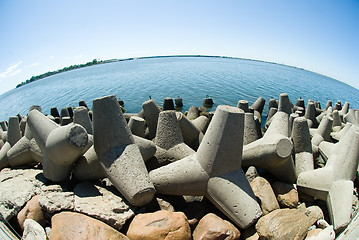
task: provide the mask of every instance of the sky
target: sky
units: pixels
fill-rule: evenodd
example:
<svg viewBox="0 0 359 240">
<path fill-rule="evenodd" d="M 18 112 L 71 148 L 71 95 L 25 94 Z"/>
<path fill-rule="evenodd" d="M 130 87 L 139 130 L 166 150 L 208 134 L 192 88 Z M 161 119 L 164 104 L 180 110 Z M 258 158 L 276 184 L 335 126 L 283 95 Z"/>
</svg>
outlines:
<svg viewBox="0 0 359 240">
<path fill-rule="evenodd" d="M 325 75 L 359 88 L 359 0 L 231 0 L 134 0 L 130 1 L 114 0 L 50 0 L 0 0 L 0 94 L 15 88 L 17 84 L 37 75 L 75 64 L 85 63 L 96 59 L 101 60 L 121 58 L 167 55 L 190 55 L 194 54 L 238 57 L 279 63 L 306 69 Z"/>
</svg>

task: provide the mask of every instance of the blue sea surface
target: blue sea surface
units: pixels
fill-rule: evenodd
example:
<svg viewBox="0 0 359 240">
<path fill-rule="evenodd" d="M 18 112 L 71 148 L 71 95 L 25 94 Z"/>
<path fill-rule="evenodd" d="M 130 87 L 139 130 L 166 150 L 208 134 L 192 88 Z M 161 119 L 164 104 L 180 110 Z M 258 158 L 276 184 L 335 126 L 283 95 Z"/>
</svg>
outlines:
<svg viewBox="0 0 359 240">
<path fill-rule="evenodd" d="M 191 105 L 202 106 L 203 99 L 207 95 L 213 98 L 215 104 L 214 108 L 219 105 L 224 104 L 236 106 L 238 101 L 243 99 L 248 101 L 250 105 L 259 97 L 266 99 L 265 114 L 268 110 L 267 103 L 270 98 L 278 98 L 281 93 L 287 93 L 294 104 L 297 98 L 303 98 L 306 102 L 310 99 L 319 101 L 324 108 L 328 99 L 334 103 L 339 100 L 343 103 L 348 100 L 351 108 L 359 108 L 359 90 L 341 82 L 325 76 L 305 70 L 283 65 L 250 60 L 214 57 L 159 57 L 138 59 L 102 64 L 73 70 L 54 75 L 28 84 L 0 95 L 0 121 L 8 120 L 9 117 L 18 114 L 27 115 L 30 105 L 40 105 L 44 113 L 50 113 L 50 108 L 55 106 L 59 109 L 68 106 L 77 107 L 80 100 L 84 100 L 91 109 L 93 99 L 109 95 L 115 95 L 120 99 L 124 100 L 126 112 L 139 112 L 142 107 L 142 103 L 151 97 L 161 106 L 165 97 L 182 97 L 184 105 L 183 110 L 187 110 Z"/>
</svg>

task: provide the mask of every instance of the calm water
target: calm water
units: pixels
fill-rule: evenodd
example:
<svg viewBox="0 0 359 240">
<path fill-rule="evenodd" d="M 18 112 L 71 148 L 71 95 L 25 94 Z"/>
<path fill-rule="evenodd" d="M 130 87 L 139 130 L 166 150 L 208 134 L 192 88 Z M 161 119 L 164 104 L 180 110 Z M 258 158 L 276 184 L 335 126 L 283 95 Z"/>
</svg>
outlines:
<svg viewBox="0 0 359 240">
<path fill-rule="evenodd" d="M 203 99 L 207 95 L 213 98 L 216 105 L 225 104 L 236 106 L 238 100 L 245 99 L 251 104 L 260 96 L 267 100 L 272 97 L 279 98 L 279 94 L 284 92 L 288 93 L 291 100 L 295 103 L 296 99 L 301 97 L 306 101 L 310 99 L 321 102 L 323 108 L 329 98 L 334 102 L 338 100 L 350 102 L 350 108 L 359 108 L 359 90 L 333 79 L 311 72 L 286 66 L 268 63 L 238 59 L 203 57 L 174 57 L 170 58 L 161 58 L 139 59 L 105 64 L 73 70 L 42 79 L 0 95 L 0 121 L 6 120 L 10 117 L 19 113 L 26 115 L 31 105 L 41 105 L 44 113 L 49 113 L 51 107 L 55 106 L 59 109 L 68 106 L 78 106 L 79 100 L 85 100 L 91 109 L 93 99 L 104 96 L 114 94 L 119 98 L 125 101 L 126 112 L 140 112 L 142 104 L 150 96 L 161 106 L 165 97 L 175 98 L 179 96 L 183 98 L 184 110 L 188 109 L 191 105 L 201 106 Z"/>
</svg>

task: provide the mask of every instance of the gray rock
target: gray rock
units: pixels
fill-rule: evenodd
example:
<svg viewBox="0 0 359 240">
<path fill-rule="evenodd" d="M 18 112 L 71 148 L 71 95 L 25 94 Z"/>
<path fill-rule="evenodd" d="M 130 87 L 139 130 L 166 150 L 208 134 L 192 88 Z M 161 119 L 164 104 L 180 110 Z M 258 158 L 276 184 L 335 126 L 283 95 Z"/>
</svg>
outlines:
<svg viewBox="0 0 359 240">
<path fill-rule="evenodd" d="M 74 193 L 72 192 L 63 192 L 62 189 L 59 185 L 53 185 L 44 190 L 44 192 L 40 195 L 39 199 L 39 203 L 42 210 L 47 212 L 51 214 L 62 211 L 66 210 L 73 211 L 74 209 Z"/>
<path fill-rule="evenodd" d="M 95 185 L 89 182 L 82 182 L 76 186 L 74 190 L 75 196 L 75 211 L 82 213 L 102 221 L 115 228 L 119 230 L 125 223 L 128 219 L 134 216 L 133 210 L 129 207 L 119 195 L 119 193 L 113 188 L 116 194 L 109 190 Z"/>
<path fill-rule="evenodd" d="M 35 221 L 31 219 L 26 219 L 24 223 L 24 230 L 22 238 L 24 240 L 42 240 L 40 239 L 46 240 L 47 238 L 46 233 L 44 229 L 40 224 Z"/>
<path fill-rule="evenodd" d="M 44 185 L 44 183 L 40 181 L 40 177 L 35 177 L 43 172 L 40 170 L 28 169 L 30 170 L 12 170 L 10 171 L 4 170 L 0 172 L 0 187 L 1 191 L 0 198 L 0 213 L 7 221 L 16 216 L 21 209 L 33 196 L 42 192 L 42 188 Z"/>
</svg>

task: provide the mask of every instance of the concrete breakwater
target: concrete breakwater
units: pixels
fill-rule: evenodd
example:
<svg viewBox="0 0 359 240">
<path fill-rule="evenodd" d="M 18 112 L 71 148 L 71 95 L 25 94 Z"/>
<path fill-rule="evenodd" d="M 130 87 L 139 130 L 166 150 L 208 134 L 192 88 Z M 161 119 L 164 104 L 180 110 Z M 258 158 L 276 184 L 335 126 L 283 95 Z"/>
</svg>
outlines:
<svg viewBox="0 0 359 240">
<path fill-rule="evenodd" d="M 306 105 L 301 98 L 294 104 L 284 92 L 277 99 L 269 99 L 267 120 L 262 123 L 262 114 L 266 100 L 260 97 L 250 106 L 246 100 L 239 100 L 237 107 L 221 105 L 213 112 L 208 112 L 206 108 L 193 106 L 184 114 L 175 110 L 176 106 L 171 98 L 165 98 L 162 108 L 151 99 L 143 103 L 141 113 L 124 113 L 124 103 L 113 95 L 94 99 L 92 112 L 84 101 L 79 101 L 79 107 L 69 107 L 59 110 L 54 107 L 48 115 L 41 112 L 41 106 L 31 106 L 28 115 L 10 117 L 8 122 L 2 122 L 0 130 L 0 186 L 2 193 L 0 197 L 0 209 L 2 226 L 16 230 L 8 232 L 8 239 L 17 232 L 25 239 L 137 239 L 336 239 L 348 239 L 356 234 L 358 202 L 357 187 L 359 152 L 359 112 L 338 101 L 334 104 L 329 100 L 322 109 L 320 103 L 309 100 Z M 214 103 L 206 99 L 203 104 Z"/>
</svg>

